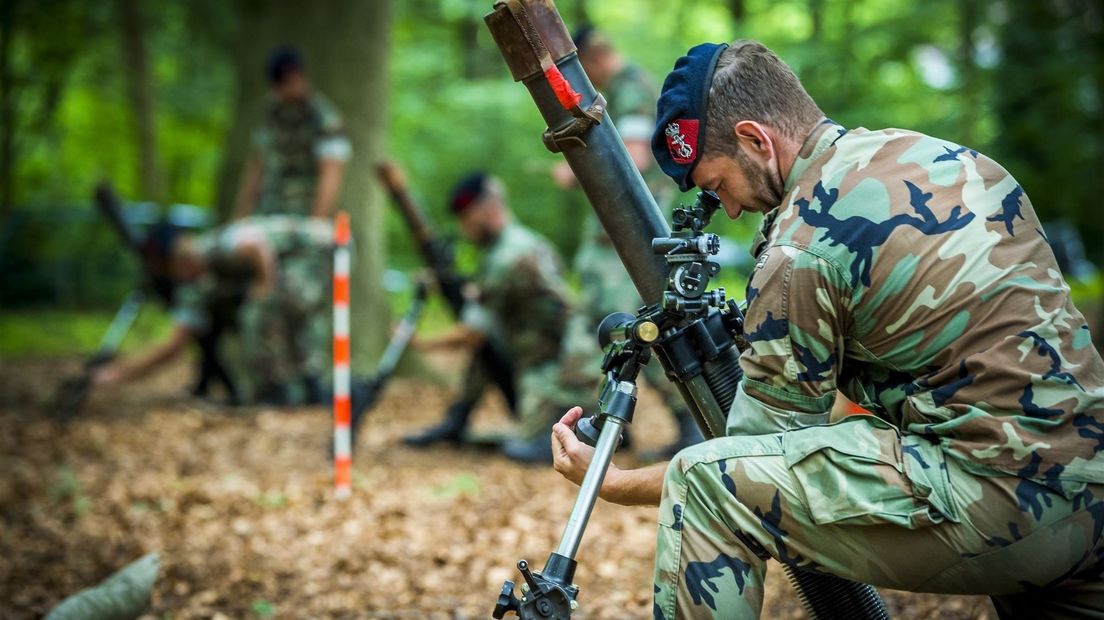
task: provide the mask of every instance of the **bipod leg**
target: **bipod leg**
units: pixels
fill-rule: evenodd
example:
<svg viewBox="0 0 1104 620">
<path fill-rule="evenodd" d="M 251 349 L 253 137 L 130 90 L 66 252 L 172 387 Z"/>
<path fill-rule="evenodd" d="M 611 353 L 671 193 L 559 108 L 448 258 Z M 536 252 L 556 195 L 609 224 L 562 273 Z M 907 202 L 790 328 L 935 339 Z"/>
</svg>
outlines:
<svg viewBox="0 0 1104 620">
<path fill-rule="evenodd" d="M 507 612 L 513 611 L 523 620 L 569 620 L 577 605 L 578 587 L 572 583 L 576 565 L 575 557 L 613 455 L 619 443 L 623 421 L 615 417 L 605 417 L 592 460 L 585 475 L 557 548 L 549 557 L 542 572 L 531 572 L 525 559 L 518 562 L 518 568 L 524 579 L 521 589 L 521 598 L 514 597 L 514 582 L 505 581 L 492 616 L 497 619 L 503 618 Z"/>
<path fill-rule="evenodd" d="M 80 375 L 65 379 L 59 387 L 56 399 L 55 416 L 61 423 L 67 422 L 79 413 L 86 399 L 92 380 L 92 374 L 99 368 L 114 358 L 136 319 L 145 301 L 145 293 L 140 289 L 134 289 L 128 295 L 118 310 L 100 342 L 96 352 L 85 363 Z"/>
<path fill-rule="evenodd" d="M 418 321 L 422 314 L 427 293 L 427 286 L 423 283 L 419 283 L 416 289 L 413 303 L 400 321 L 381 356 L 376 375 L 366 382 L 355 382 L 351 389 L 351 445 L 355 445 L 356 434 L 366 413 L 375 403 L 381 394 L 386 384 L 393 374 L 413 338 Z"/>
<path fill-rule="evenodd" d="M 115 355 L 120 347 L 123 340 L 133 325 L 145 301 L 145 293 L 140 289 L 134 289 L 128 295 L 116 313 L 108 329 L 102 338 L 96 356 L 92 359 L 99 360 L 101 364 Z"/>
<path fill-rule="evenodd" d="M 631 422 L 636 402 L 637 389 L 634 380 L 617 380 L 615 373 L 610 373 L 600 404 L 600 412 L 592 418 L 581 420 L 577 426 L 576 432 L 583 441 L 594 444 L 595 451 L 582 482 L 556 551 L 551 553 L 542 571 L 530 573 L 526 560 L 519 561 L 518 567 L 525 581 L 521 588 L 521 599 L 514 596 L 514 582 L 505 581 L 492 616 L 501 620 L 508 611 L 513 611 L 523 620 L 569 620 L 577 605 L 578 587 L 572 583 L 577 564 L 575 558 L 613 456 L 620 442 L 622 428 Z"/>
</svg>

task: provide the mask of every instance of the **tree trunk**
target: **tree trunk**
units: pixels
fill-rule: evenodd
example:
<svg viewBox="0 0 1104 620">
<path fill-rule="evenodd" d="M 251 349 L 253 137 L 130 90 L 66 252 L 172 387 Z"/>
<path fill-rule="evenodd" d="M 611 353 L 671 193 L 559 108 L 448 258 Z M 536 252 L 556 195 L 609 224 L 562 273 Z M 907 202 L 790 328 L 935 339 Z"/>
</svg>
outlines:
<svg viewBox="0 0 1104 620">
<path fill-rule="evenodd" d="M 976 127 L 979 115 L 979 97 L 978 72 L 975 57 L 974 33 L 978 25 L 979 3 L 975 0 L 958 0 L 959 16 L 959 44 L 958 49 L 959 65 L 964 112 L 961 117 L 958 140 L 963 144 L 972 146 L 976 144 Z"/>
<path fill-rule="evenodd" d="M 14 208 L 14 183 L 15 127 L 14 100 L 12 91 L 14 79 L 12 73 L 10 56 L 11 40 L 13 35 L 16 0 L 0 0 L 0 222 L 5 221 Z"/>
<path fill-rule="evenodd" d="M 478 78 L 482 74 L 481 68 L 485 65 L 480 50 L 478 37 L 479 31 L 483 26 L 481 22 L 474 19 L 469 16 L 465 16 L 457 21 L 457 35 L 459 46 L 459 51 L 463 60 L 463 74 L 466 79 L 470 80 Z"/>
<path fill-rule="evenodd" d="M 138 176 L 140 193 L 143 198 L 157 201 L 164 200 L 163 179 L 159 165 L 156 141 L 156 120 L 152 76 L 150 71 L 148 51 L 146 43 L 146 24 L 141 0 L 118 0 L 117 6 L 119 17 L 124 67 L 127 73 L 128 96 L 132 110 L 134 131 L 138 144 Z"/>
<path fill-rule="evenodd" d="M 338 208 L 350 212 L 356 247 L 352 275 L 352 339 L 354 369 L 362 373 L 371 371 L 386 342 L 389 320 L 389 305 L 380 281 L 385 262 L 383 198 L 375 182 L 373 163 L 382 157 L 387 113 L 387 60 L 390 42 L 391 8 L 388 0 L 320 0 L 309 5 L 286 3 L 264 4 L 255 0 L 238 0 L 241 27 L 236 54 L 239 90 L 219 184 L 219 211 L 228 215 L 237 189 L 243 164 L 250 151 L 250 136 L 260 120 L 267 84 L 263 69 L 270 49 L 279 44 L 295 45 L 304 55 L 306 71 L 314 87 L 332 101 L 344 119 L 355 153 L 347 166 Z"/>
<path fill-rule="evenodd" d="M 262 109 L 268 86 L 264 73 L 265 62 L 271 49 L 281 42 L 278 11 L 294 9 L 283 2 L 270 7 L 257 0 L 237 0 L 235 4 L 238 32 L 231 53 L 234 59 L 237 90 L 234 103 L 233 115 L 226 137 L 217 183 L 216 210 L 221 221 L 228 219 L 232 210 L 246 160 L 251 151 L 251 136 L 261 119 Z"/>
<path fill-rule="evenodd" d="M 728 0 L 727 5 L 728 3 L 729 12 L 733 20 L 734 26 L 737 29 L 743 26 L 746 16 L 746 6 L 744 0 Z"/>
<path fill-rule="evenodd" d="M 592 23 L 587 8 L 587 0 L 575 0 L 571 16 L 573 20 L 574 27 L 577 28 L 583 24 Z"/>
<path fill-rule="evenodd" d="M 355 153 L 347 168 L 339 207 L 350 212 L 356 247 L 352 276 L 351 322 L 352 329 L 353 367 L 363 372 L 374 371 L 375 362 L 386 343 L 389 321 L 389 304 L 380 281 L 385 264 L 384 200 L 374 176 L 374 162 L 384 156 L 388 92 L 388 59 L 391 24 L 391 3 L 387 0 L 323 0 L 313 4 L 314 13 L 323 19 L 316 24 L 314 43 L 306 47 L 308 58 L 308 70 L 319 89 L 331 98 L 344 117 Z"/>
<path fill-rule="evenodd" d="M 824 0 L 810 0 L 809 11 L 812 24 L 812 31 L 810 39 L 815 42 L 821 41 L 823 35 L 824 25 Z"/>
</svg>

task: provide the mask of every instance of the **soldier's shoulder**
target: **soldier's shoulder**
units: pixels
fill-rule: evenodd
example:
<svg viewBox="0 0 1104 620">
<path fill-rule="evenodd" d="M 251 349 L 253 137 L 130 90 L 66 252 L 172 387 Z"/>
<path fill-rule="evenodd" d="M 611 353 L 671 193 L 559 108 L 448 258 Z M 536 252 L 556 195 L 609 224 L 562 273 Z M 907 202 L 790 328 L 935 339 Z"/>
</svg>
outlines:
<svg viewBox="0 0 1104 620">
<path fill-rule="evenodd" d="M 336 105 L 325 95 L 315 89 L 310 96 L 310 104 L 312 108 L 321 121 L 323 126 L 328 128 L 333 127 L 339 127 L 343 125 L 341 114 Z"/>
<path fill-rule="evenodd" d="M 498 254 L 499 261 L 516 267 L 527 266 L 539 266 L 549 263 L 555 265 L 559 260 L 557 253 L 550 241 L 534 230 L 518 223 L 512 223 L 503 230 L 503 237 Z"/>
<path fill-rule="evenodd" d="M 656 92 L 658 96 L 658 85 L 654 77 L 638 64 L 630 62 L 625 65 L 622 75 L 624 83 L 643 90 Z"/>
<path fill-rule="evenodd" d="M 629 63 L 616 77 L 611 84 L 609 95 L 611 107 L 617 108 L 614 112 L 619 112 L 623 115 L 633 112 L 652 112 L 659 95 L 659 90 L 655 81 L 650 75 L 637 65 Z"/>
<path fill-rule="evenodd" d="M 844 167 L 853 167 L 853 173 L 874 176 L 896 168 L 915 167 L 926 169 L 940 169 L 959 168 L 968 161 L 979 162 L 987 166 L 999 168 L 999 164 L 973 148 L 917 131 L 898 128 L 889 128 L 873 130 L 860 127 L 849 131 L 840 138 L 824 160 L 824 167 L 829 170 Z M 950 180 L 945 180 L 940 184 L 946 184 Z"/>
</svg>

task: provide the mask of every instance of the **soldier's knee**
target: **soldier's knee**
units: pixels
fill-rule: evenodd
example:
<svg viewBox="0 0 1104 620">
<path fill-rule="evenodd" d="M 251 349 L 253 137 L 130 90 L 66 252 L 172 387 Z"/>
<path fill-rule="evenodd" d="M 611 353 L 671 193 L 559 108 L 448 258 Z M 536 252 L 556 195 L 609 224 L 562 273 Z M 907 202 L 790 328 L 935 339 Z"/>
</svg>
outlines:
<svg viewBox="0 0 1104 620">
<path fill-rule="evenodd" d="M 711 458 L 712 452 L 707 446 L 708 442 L 703 442 L 682 449 L 676 453 L 669 463 L 665 475 L 665 482 L 674 482 L 685 483 L 688 474 L 695 466 L 707 461 Z"/>
</svg>

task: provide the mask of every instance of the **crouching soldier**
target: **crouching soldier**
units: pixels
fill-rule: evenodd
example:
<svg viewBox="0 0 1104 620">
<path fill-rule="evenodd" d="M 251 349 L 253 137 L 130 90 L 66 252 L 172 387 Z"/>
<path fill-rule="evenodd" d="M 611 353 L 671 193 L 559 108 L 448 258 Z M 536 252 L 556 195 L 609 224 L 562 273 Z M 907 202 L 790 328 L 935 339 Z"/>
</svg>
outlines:
<svg viewBox="0 0 1104 620">
<path fill-rule="evenodd" d="M 169 338 L 136 359 L 118 361 L 100 369 L 94 377 L 95 385 L 105 386 L 141 378 L 178 356 L 195 334 L 202 332 L 211 320 L 215 301 L 237 293 L 243 299 L 236 313 L 246 384 L 253 388 L 245 400 L 275 404 L 304 404 L 323 400 L 323 382 L 329 354 L 329 288 L 331 264 L 332 225 L 327 220 L 270 216 L 249 218 L 199 236 L 186 234 L 173 227 L 162 227 L 150 235 L 146 251 L 158 257 L 168 275 L 176 285 L 171 313 L 175 327 Z"/>
<path fill-rule="evenodd" d="M 458 217 L 463 236 L 486 251 L 476 283 L 478 292 L 464 307 L 461 324 L 441 337 L 417 344 L 422 350 L 461 346 L 473 349 L 489 338 L 498 339 L 515 364 L 521 422 L 517 436 L 505 442 L 501 450 L 506 457 L 525 462 L 552 462 L 548 431 L 557 418 L 558 404 L 592 395 L 595 389 L 594 374 L 579 385 L 565 385 L 560 374 L 559 353 L 570 310 L 561 261 L 549 242 L 535 232 L 515 222 L 507 205 L 503 186 L 498 179 L 483 173 L 475 173 L 461 180 L 454 190 L 450 204 L 451 210 Z"/>
</svg>

